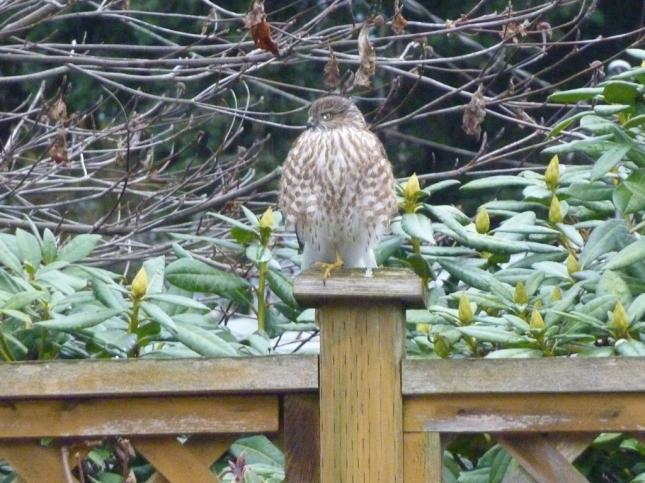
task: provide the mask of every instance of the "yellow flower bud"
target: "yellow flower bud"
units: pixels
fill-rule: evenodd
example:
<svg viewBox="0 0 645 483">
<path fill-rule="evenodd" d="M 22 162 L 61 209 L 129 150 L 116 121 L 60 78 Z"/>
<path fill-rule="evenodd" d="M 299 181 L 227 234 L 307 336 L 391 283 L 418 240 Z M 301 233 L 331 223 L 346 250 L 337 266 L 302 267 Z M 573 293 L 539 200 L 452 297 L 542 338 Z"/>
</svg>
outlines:
<svg viewBox="0 0 645 483">
<path fill-rule="evenodd" d="M 574 254 L 570 253 L 567 258 L 565 264 L 566 262 L 566 267 L 568 272 L 570 275 L 574 273 L 579 272 L 581 268 L 579 263 Z"/>
<path fill-rule="evenodd" d="M 273 228 L 275 225 L 275 218 L 271 207 L 270 207 L 266 209 L 266 210 L 262 215 L 259 221 L 259 224 L 260 228 Z"/>
<path fill-rule="evenodd" d="M 520 281 L 516 284 L 513 298 L 514 302 L 518 304 L 524 304 L 528 303 L 528 296 L 523 282 Z"/>
<path fill-rule="evenodd" d="M 551 293 L 551 300 L 555 302 L 556 301 L 558 301 L 562 299 L 562 293 L 559 287 L 555 286 L 557 287 L 554 287 Z"/>
<path fill-rule="evenodd" d="M 614 329 L 619 336 L 625 334 L 630 326 L 628 316 L 621 302 L 617 302 L 613 312 L 610 327 Z"/>
<path fill-rule="evenodd" d="M 446 338 L 442 336 L 436 335 L 433 340 L 434 351 L 439 357 L 443 358 L 447 358 L 450 353 L 450 344 Z"/>
<path fill-rule="evenodd" d="M 473 320 L 474 316 L 471 305 L 466 292 L 462 292 L 459 297 L 458 316 L 461 323 L 465 325 L 469 324 Z"/>
<path fill-rule="evenodd" d="M 407 200 L 416 200 L 417 195 L 420 191 L 420 186 L 419 181 L 415 172 L 408 180 L 405 185 L 404 190 L 404 195 Z"/>
<path fill-rule="evenodd" d="M 563 220 L 563 216 L 561 206 L 559 200 L 555 194 L 551 201 L 548 214 L 548 221 L 553 224 L 561 223 Z"/>
<path fill-rule="evenodd" d="M 536 330 L 540 330 L 545 328 L 545 323 L 540 313 L 537 309 L 534 308 L 531 314 L 530 323 L 530 328 Z"/>
<path fill-rule="evenodd" d="M 554 192 L 557 188 L 559 180 L 559 159 L 557 155 L 554 155 L 551 159 L 546 169 L 544 177 L 546 185 L 550 190 Z"/>
<path fill-rule="evenodd" d="M 416 324 L 416 330 L 421 333 L 428 334 L 430 331 L 430 324 L 424 323 L 418 323 L 420 324 Z"/>
<path fill-rule="evenodd" d="M 480 234 L 486 234 L 490 229 L 490 218 L 486 208 L 483 207 L 478 210 L 475 220 L 476 231 Z"/>
<path fill-rule="evenodd" d="M 143 266 L 141 268 L 133 279 L 131 287 L 131 291 L 133 298 L 138 299 L 142 298 L 146 294 L 148 286 L 148 279 L 147 274 Z"/>
</svg>

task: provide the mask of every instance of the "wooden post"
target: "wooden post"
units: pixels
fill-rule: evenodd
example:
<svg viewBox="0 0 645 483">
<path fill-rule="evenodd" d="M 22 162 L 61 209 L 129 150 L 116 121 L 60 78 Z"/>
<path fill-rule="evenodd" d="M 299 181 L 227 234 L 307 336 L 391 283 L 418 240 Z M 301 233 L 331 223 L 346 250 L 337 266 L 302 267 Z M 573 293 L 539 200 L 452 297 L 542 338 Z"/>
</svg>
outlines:
<svg viewBox="0 0 645 483">
<path fill-rule="evenodd" d="M 303 306 L 317 306 L 317 322 L 321 330 L 321 346 L 319 376 L 320 397 L 321 483 L 387 482 L 403 483 L 403 442 L 401 376 L 401 362 L 404 344 L 404 305 L 423 305 L 425 292 L 420 279 L 407 270 L 376 270 L 372 277 L 365 277 L 365 270 L 349 270 L 335 273 L 323 284 L 321 271 L 307 271 L 294 281 L 294 295 Z"/>
</svg>

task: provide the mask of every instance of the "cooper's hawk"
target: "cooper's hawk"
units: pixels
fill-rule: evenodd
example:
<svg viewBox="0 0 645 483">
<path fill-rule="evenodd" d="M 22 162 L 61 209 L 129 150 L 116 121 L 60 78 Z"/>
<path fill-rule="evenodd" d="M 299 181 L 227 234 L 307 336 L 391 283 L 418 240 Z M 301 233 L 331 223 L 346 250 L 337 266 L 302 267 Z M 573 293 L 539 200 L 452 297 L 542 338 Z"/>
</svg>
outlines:
<svg viewBox="0 0 645 483">
<path fill-rule="evenodd" d="M 362 114 L 350 99 L 338 96 L 327 96 L 317 100 L 310 106 L 308 128 L 295 141 L 284 163 L 279 204 L 288 224 L 294 227 L 299 240 L 304 245 L 302 266 L 304 270 L 318 261 L 328 266 L 342 263 L 346 267 L 376 268 L 374 248 L 388 227 L 390 218 L 396 213 L 395 180 L 384 148 L 378 137 L 369 130 Z"/>
</svg>

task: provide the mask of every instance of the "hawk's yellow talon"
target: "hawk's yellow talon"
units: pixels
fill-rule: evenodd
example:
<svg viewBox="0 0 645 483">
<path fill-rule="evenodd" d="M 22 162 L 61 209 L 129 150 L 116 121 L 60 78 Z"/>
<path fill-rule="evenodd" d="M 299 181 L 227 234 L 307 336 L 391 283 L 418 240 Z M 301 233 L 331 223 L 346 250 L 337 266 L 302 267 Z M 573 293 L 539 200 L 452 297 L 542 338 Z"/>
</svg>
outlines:
<svg viewBox="0 0 645 483">
<path fill-rule="evenodd" d="M 327 263 L 321 262 L 320 264 L 323 269 L 323 283 L 330 277 L 333 270 L 338 269 L 343 267 L 344 263 L 339 253 L 337 251 L 336 256 L 336 261 L 332 263 Z"/>
</svg>

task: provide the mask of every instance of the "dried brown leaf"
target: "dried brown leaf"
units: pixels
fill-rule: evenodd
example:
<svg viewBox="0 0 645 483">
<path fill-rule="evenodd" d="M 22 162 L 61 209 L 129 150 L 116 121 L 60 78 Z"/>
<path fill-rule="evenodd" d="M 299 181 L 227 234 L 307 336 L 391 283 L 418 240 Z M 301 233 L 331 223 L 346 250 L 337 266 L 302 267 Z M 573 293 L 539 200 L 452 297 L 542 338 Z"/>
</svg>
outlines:
<svg viewBox="0 0 645 483">
<path fill-rule="evenodd" d="M 369 22 L 365 22 L 360 31 L 358 38 L 358 46 L 360 62 L 360 66 L 356 73 L 353 84 L 365 87 L 371 87 L 371 79 L 376 70 L 376 57 L 374 49 L 369 40 Z"/>
<path fill-rule="evenodd" d="M 340 84 L 341 80 L 341 76 L 338 64 L 336 57 L 334 53 L 330 47 L 330 54 L 328 62 L 324 65 L 324 82 L 325 86 L 331 89 L 336 88 Z"/>
<path fill-rule="evenodd" d="M 59 122 L 64 123 L 67 119 L 67 107 L 62 97 L 58 97 L 52 104 L 48 110 L 47 114 L 51 121 L 55 123 Z"/>
<path fill-rule="evenodd" d="M 507 23 L 502 27 L 502 31 L 500 33 L 501 38 L 505 40 L 511 39 L 513 43 L 518 43 L 520 39 L 526 37 L 527 33 L 527 29 L 531 23 L 525 20 L 521 24 L 515 21 L 511 21 Z"/>
<path fill-rule="evenodd" d="M 401 34 L 404 30 L 408 22 L 402 14 L 402 8 L 399 0 L 395 1 L 394 15 L 392 20 L 391 27 L 392 31 L 397 35 Z"/>
<path fill-rule="evenodd" d="M 255 0 L 251 9 L 247 13 L 244 19 L 244 24 L 246 28 L 250 30 L 254 26 L 261 23 L 266 20 L 266 16 L 264 8 L 264 4 L 263 0 Z"/>
<path fill-rule="evenodd" d="M 66 163 L 69 161 L 67 148 L 66 143 L 66 135 L 64 130 L 59 130 L 52 144 L 48 150 L 48 154 L 52 159 L 52 160 L 58 164 Z"/>
<path fill-rule="evenodd" d="M 264 4 L 263 0 L 255 0 L 252 8 L 247 13 L 244 19 L 244 24 L 249 30 L 256 46 L 261 49 L 271 52 L 275 55 L 279 55 L 279 49 L 277 43 L 273 40 L 269 23 L 267 22 L 266 15 L 264 8 Z"/>
<path fill-rule="evenodd" d="M 483 87 L 481 84 L 478 89 L 471 98 L 471 100 L 464 110 L 462 125 L 463 130 L 469 135 L 473 136 L 479 139 L 481 134 L 481 125 L 486 116 L 485 106 L 486 104 L 483 95 Z"/>
</svg>

